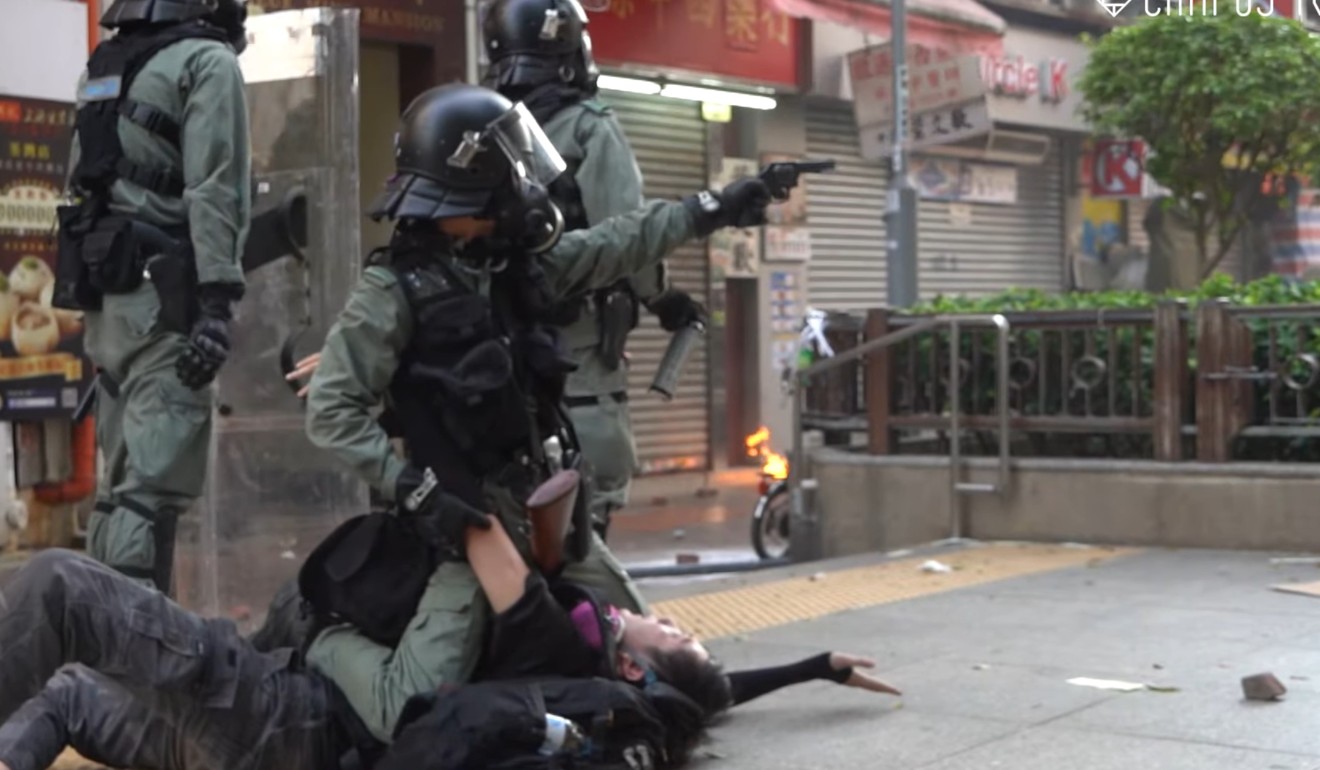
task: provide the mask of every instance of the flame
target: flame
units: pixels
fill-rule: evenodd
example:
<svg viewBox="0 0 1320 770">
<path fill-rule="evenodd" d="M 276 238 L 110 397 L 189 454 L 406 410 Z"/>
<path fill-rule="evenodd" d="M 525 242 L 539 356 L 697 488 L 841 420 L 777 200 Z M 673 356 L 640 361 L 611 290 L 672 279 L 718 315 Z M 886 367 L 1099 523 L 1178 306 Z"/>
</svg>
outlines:
<svg viewBox="0 0 1320 770">
<path fill-rule="evenodd" d="M 776 480 L 782 480 L 788 478 L 788 462 L 786 457 L 770 449 L 770 430 L 762 425 L 757 431 L 747 437 L 745 441 L 748 457 L 758 457 L 762 459 L 762 473 Z"/>
</svg>

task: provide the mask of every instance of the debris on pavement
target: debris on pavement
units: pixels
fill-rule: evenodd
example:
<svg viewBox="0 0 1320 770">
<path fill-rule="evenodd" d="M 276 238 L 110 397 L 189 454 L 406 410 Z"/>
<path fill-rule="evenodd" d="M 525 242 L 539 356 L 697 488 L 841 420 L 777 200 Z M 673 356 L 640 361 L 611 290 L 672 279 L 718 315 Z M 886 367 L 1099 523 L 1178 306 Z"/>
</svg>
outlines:
<svg viewBox="0 0 1320 770">
<path fill-rule="evenodd" d="M 1315 582 L 1288 584 L 1277 584 L 1271 586 L 1272 590 L 1287 593 L 1297 594 L 1320 598 L 1320 581 L 1313 581 Z"/>
<path fill-rule="evenodd" d="M 1267 672 L 1245 677 L 1241 681 L 1244 696 L 1247 700 L 1260 701 L 1276 701 L 1287 692 L 1286 687 L 1271 673 Z"/>
<path fill-rule="evenodd" d="M 1178 688 L 1174 687 L 1116 680 L 1099 679 L 1084 677 L 1076 677 L 1066 681 L 1070 684 L 1104 690 L 1123 692 L 1130 692 L 1142 690 L 1165 693 L 1178 692 Z"/>
<path fill-rule="evenodd" d="M 297 557 L 294 551 L 290 550 L 286 550 L 281 553 L 281 558 L 285 560 L 296 560 Z"/>
<path fill-rule="evenodd" d="M 813 582 L 818 582 L 823 580 L 827 577 L 825 572 L 816 572 L 809 577 L 809 580 Z"/>
<path fill-rule="evenodd" d="M 685 538 L 686 534 L 685 529 L 681 528 L 677 528 L 673 530 L 672 537 L 676 540 L 681 540 Z"/>
<path fill-rule="evenodd" d="M 1310 556 L 1308 557 L 1279 557 L 1271 558 L 1270 563 L 1274 565 L 1294 564 L 1311 565 L 1320 565 L 1320 556 Z"/>
<path fill-rule="evenodd" d="M 954 569 L 948 565 L 936 560 L 929 560 L 920 565 L 920 571 L 927 573 L 939 573 L 937 574 L 951 573 Z"/>
<path fill-rule="evenodd" d="M 987 664 L 980 663 L 973 665 L 973 670 L 982 671 L 987 670 L 991 667 Z"/>
<path fill-rule="evenodd" d="M 676 556 L 676 564 L 683 565 L 698 564 L 700 561 L 700 555 L 696 553 L 678 553 Z"/>
</svg>

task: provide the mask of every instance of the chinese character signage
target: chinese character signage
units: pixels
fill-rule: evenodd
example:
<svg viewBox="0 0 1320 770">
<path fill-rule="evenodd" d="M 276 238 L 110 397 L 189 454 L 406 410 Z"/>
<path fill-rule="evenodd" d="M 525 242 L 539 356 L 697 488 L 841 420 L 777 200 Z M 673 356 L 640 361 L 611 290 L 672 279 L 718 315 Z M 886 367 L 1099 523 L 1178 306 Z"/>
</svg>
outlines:
<svg viewBox="0 0 1320 770">
<path fill-rule="evenodd" d="M 1018 171 L 1016 167 L 968 162 L 954 159 L 930 158 L 915 158 L 908 179 L 922 199 L 970 203 L 982 203 L 1008 205 L 1018 202 L 1017 187 Z"/>
<path fill-rule="evenodd" d="M 792 87 L 798 86 L 800 21 L 775 11 L 770 0 L 611 0 L 608 10 L 589 13 L 594 58 L 603 63 L 650 65 Z"/>
<path fill-rule="evenodd" d="M 986 98 L 976 101 L 944 107 L 922 113 L 910 115 L 907 128 L 907 147 L 914 149 L 950 143 L 988 134 L 994 128 Z M 860 155 L 868 160 L 881 160 L 887 158 L 892 151 L 892 121 L 883 122 L 860 128 Z"/>
<path fill-rule="evenodd" d="M 461 58 L 464 45 L 464 21 L 461 4 L 446 3 L 441 0 L 250 0 L 248 6 L 251 12 L 257 11 L 269 13 L 310 8 L 348 7 L 361 9 L 360 21 L 363 39 L 425 44 L 436 48 L 438 54 L 454 52 Z"/>
<path fill-rule="evenodd" d="M 908 113 L 922 112 L 975 99 L 986 94 L 987 90 L 982 77 L 980 59 L 974 55 L 955 55 L 945 50 L 909 45 L 908 50 Z M 861 127 L 893 119 L 893 77 L 892 46 L 887 43 L 850 53 L 846 59 L 853 90 L 856 122 Z"/>
<path fill-rule="evenodd" d="M 53 307 L 56 208 L 64 188 L 73 120 L 73 105 L 23 98 L 0 97 L 0 420 L 42 419 L 70 413 L 90 380 L 91 368 L 82 355 L 83 322 L 80 314 Z"/>
</svg>

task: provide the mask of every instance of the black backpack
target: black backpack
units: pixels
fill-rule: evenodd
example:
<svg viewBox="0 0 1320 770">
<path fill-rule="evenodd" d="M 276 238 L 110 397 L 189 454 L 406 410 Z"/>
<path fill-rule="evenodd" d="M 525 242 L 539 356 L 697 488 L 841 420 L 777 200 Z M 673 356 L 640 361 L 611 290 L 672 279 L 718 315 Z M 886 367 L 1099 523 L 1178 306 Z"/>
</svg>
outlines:
<svg viewBox="0 0 1320 770">
<path fill-rule="evenodd" d="M 658 770 L 682 765 L 701 730 L 700 709 L 691 700 L 664 684 L 654 683 L 643 689 L 628 683 L 600 678 L 585 679 L 545 678 L 486 682 L 452 687 L 409 700 L 400 718 L 392 744 L 374 765 L 373 770 Z M 575 755 L 542 756 L 538 751 L 545 738 L 545 719 L 548 712 L 576 722 L 587 739 L 584 750 Z"/>
<path fill-rule="evenodd" d="M 414 520 L 388 513 L 374 513 L 353 517 L 339 526 L 311 552 L 298 573 L 298 590 L 312 610 L 314 629 L 332 623 L 352 623 L 365 637 L 393 649 L 408 627 L 437 564 L 436 553 L 416 531 Z"/>
</svg>

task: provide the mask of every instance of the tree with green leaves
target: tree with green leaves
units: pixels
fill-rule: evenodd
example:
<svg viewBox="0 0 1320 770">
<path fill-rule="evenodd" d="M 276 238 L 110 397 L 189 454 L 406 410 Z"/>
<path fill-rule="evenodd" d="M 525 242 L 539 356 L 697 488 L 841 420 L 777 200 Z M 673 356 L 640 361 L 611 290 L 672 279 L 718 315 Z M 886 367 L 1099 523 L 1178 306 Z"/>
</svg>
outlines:
<svg viewBox="0 0 1320 770">
<path fill-rule="evenodd" d="M 1311 172 L 1320 152 L 1320 41 L 1294 20 L 1233 13 L 1232 5 L 1220 4 L 1218 16 L 1181 16 L 1165 13 L 1086 41 L 1092 45 L 1091 57 L 1078 85 L 1084 97 L 1083 112 L 1099 133 L 1142 139 L 1148 146 L 1146 171 L 1171 192 L 1171 200 L 1193 229 L 1203 279 L 1213 273 L 1251 218 L 1270 205 L 1261 185 L 1267 175 Z"/>
</svg>

